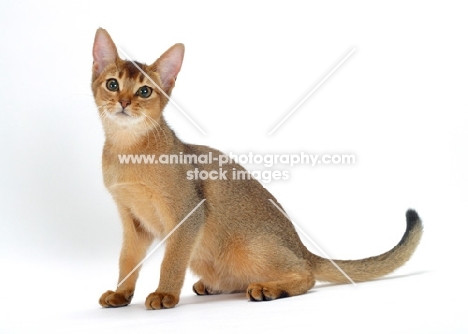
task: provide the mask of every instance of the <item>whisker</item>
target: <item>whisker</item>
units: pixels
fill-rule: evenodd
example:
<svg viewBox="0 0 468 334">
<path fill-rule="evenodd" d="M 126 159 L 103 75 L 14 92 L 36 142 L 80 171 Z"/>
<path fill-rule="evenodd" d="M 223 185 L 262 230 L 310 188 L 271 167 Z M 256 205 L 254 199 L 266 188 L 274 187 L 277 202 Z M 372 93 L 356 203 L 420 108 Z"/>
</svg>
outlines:
<svg viewBox="0 0 468 334">
<path fill-rule="evenodd" d="M 161 126 L 156 120 L 149 116 L 146 116 L 156 124 L 162 132 L 165 138 L 166 144 L 168 143 L 168 139 L 164 130 Z M 159 130 L 158 131 L 159 133 Z"/>
<path fill-rule="evenodd" d="M 146 119 L 147 119 L 152 123 L 153 127 L 153 134 L 154 136 L 154 132 L 155 130 L 157 134 L 160 141 L 160 139 L 158 125 L 160 128 L 160 126 L 157 121 L 154 120 L 154 119 L 147 115 L 145 115 Z M 166 139 L 166 144 L 167 142 L 167 137 Z M 156 138 L 155 139 L 156 141 Z"/>
<path fill-rule="evenodd" d="M 157 140 L 154 129 L 151 129 L 151 132 L 156 142 L 158 142 L 158 138 Z M 152 124 L 148 122 L 147 118 L 145 118 L 145 124 L 149 127 L 147 128 L 151 128 L 152 126 Z M 149 143 L 149 131 L 147 132 L 148 140 L 148 145 Z M 159 139 L 159 134 L 156 130 L 156 132 L 158 136 Z"/>
</svg>

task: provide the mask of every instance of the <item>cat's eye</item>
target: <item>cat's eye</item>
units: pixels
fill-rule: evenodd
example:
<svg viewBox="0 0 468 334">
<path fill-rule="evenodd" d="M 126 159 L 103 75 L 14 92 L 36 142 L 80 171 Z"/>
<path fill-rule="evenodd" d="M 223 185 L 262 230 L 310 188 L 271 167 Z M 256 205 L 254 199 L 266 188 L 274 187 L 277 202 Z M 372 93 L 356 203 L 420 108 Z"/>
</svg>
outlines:
<svg viewBox="0 0 468 334">
<path fill-rule="evenodd" d="M 151 88 L 147 86 L 143 86 L 139 88 L 136 94 L 137 95 L 143 98 L 147 98 L 151 96 L 152 92 L 152 88 Z"/>
<path fill-rule="evenodd" d="M 106 85 L 107 89 L 111 91 L 118 91 L 119 89 L 119 85 L 117 80 L 112 78 L 107 80 Z"/>
</svg>

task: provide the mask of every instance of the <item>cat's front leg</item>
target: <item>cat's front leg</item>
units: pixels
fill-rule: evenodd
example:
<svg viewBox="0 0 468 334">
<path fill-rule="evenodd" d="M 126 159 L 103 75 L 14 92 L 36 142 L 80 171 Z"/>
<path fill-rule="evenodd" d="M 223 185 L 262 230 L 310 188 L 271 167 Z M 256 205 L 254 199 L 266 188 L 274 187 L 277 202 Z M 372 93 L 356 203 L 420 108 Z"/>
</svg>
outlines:
<svg viewBox="0 0 468 334">
<path fill-rule="evenodd" d="M 136 269 L 128 278 L 126 278 L 130 272 L 136 268 L 136 267 L 144 257 L 148 248 L 151 244 L 154 238 L 150 233 L 146 231 L 139 221 L 133 216 L 128 208 L 118 204 L 119 210 L 123 225 L 123 241 L 119 263 L 119 285 L 115 291 L 109 290 L 104 293 L 99 300 L 100 305 L 106 308 L 127 306 L 132 300 L 139 271 L 140 268 Z"/>
<path fill-rule="evenodd" d="M 146 308 L 151 310 L 167 308 L 171 308 L 178 304 L 180 294 L 193 247 L 200 227 L 202 214 L 200 208 L 200 212 L 196 212 L 185 222 L 168 238 L 165 252 L 161 268 L 159 285 L 156 291 L 148 295 L 145 304 Z"/>
</svg>

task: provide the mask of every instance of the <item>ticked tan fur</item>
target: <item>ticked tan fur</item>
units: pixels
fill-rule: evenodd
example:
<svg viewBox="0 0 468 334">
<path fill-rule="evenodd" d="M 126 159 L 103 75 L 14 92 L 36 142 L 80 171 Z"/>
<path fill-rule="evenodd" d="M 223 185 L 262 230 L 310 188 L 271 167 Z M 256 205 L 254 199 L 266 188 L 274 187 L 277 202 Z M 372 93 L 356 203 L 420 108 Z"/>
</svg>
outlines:
<svg viewBox="0 0 468 334">
<path fill-rule="evenodd" d="M 223 166 L 228 180 L 189 180 L 186 173 L 195 169 L 210 171 L 219 169 L 218 164 L 121 164 L 117 156 L 126 154 L 149 155 L 212 154 L 215 158 L 223 153 L 209 147 L 183 143 L 167 125 L 162 114 L 168 100 L 165 94 L 170 95 L 182 64 L 184 49 L 183 44 L 176 44 L 151 65 L 137 64 L 152 80 L 147 79 L 131 62 L 119 59 L 113 40 L 104 29 L 98 29 L 94 41 L 92 87 L 106 137 L 103 152 L 103 169 L 104 183 L 116 202 L 123 225 L 123 244 L 121 249 L 119 282 L 130 273 L 144 257 L 153 240 L 163 238 L 201 202 L 205 200 L 167 240 L 158 288 L 146 298 L 147 309 L 171 308 L 177 305 L 187 267 L 201 278 L 193 287 L 194 292 L 199 295 L 244 291 L 251 301 L 262 301 L 303 294 L 313 287 L 316 280 L 335 282 L 348 282 L 346 278 L 329 261 L 309 252 L 302 243 L 292 224 L 269 200 L 277 200 L 256 180 L 232 180 L 232 169 L 245 170 L 233 161 Z M 405 263 L 413 253 L 422 235 L 422 224 L 416 212 L 409 209 L 407 213 L 407 229 L 400 243 L 391 250 L 381 255 L 361 260 L 335 261 L 354 281 L 363 281 L 386 275 Z M 138 275 L 138 269 L 114 291 L 109 290 L 102 295 L 99 302 L 104 307 L 116 307 L 128 305 L 132 299 Z M 142 87 L 152 89 L 150 96 L 139 93 Z M 166 94 L 161 93 L 152 81 L 156 83 Z M 119 86 L 115 90 L 110 82 Z"/>
</svg>

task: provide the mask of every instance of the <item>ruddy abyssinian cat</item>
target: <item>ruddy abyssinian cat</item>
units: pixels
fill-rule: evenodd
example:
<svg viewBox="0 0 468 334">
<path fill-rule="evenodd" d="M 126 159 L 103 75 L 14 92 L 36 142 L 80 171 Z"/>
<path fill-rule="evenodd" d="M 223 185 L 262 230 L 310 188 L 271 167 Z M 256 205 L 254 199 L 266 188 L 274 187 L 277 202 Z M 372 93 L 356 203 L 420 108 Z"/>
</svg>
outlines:
<svg viewBox="0 0 468 334">
<path fill-rule="evenodd" d="M 104 183 L 116 202 L 123 225 L 123 243 L 120 256 L 120 284 L 115 291 L 104 292 L 99 301 L 103 307 L 127 306 L 132 301 L 139 270 L 124 279 L 144 258 L 147 250 L 154 240 L 165 238 L 202 200 L 206 200 L 167 239 L 158 288 L 148 296 L 145 304 L 147 309 L 173 308 L 178 302 L 186 271 L 189 267 L 201 279 L 192 286 L 196 295 L 204 295 L 244 291 L 250 301 L 264 301 L 303 294 L 313 287 L 316 280 L 343 283 L 349 281 L 329 260 L 309 252 L 271 194 L 256 179 L 233 180 L 230 172 L 225 173 L 227 180 L 201 180 L 187 178 L 187 172 L 197 169 L 201 171 L 219 170 L 219 163 L 137 164 L 121 164 L 118 156 L 123 154 L 144 155 L 207 155 L 210 151 L 215 158 L 223 154 L 210 147 L 183 143 L 168 126 L 162 114 L 181 68 L 185 46 L 176 43 L 151 65 L 137 64 L 147 77 L 131 62 L 119 59 L 115 45 L 105 29 L 97 29 L 93 50 L 92 88 L 106 137 L 102 158 Z M 407 228 L 400 242 L 392 249 L 384 254 L 359 260 L 335 260 L 336 264 L 355 281 L 366 281 L 386 275 L 404 264 L 411 256 L 419 243 L 423 229 L 421 221 L 414 209 L 406 212 Z M 245 170 L 240 165 L 230 162 L 222 167 L 228 170 Z"/>
</svg>

